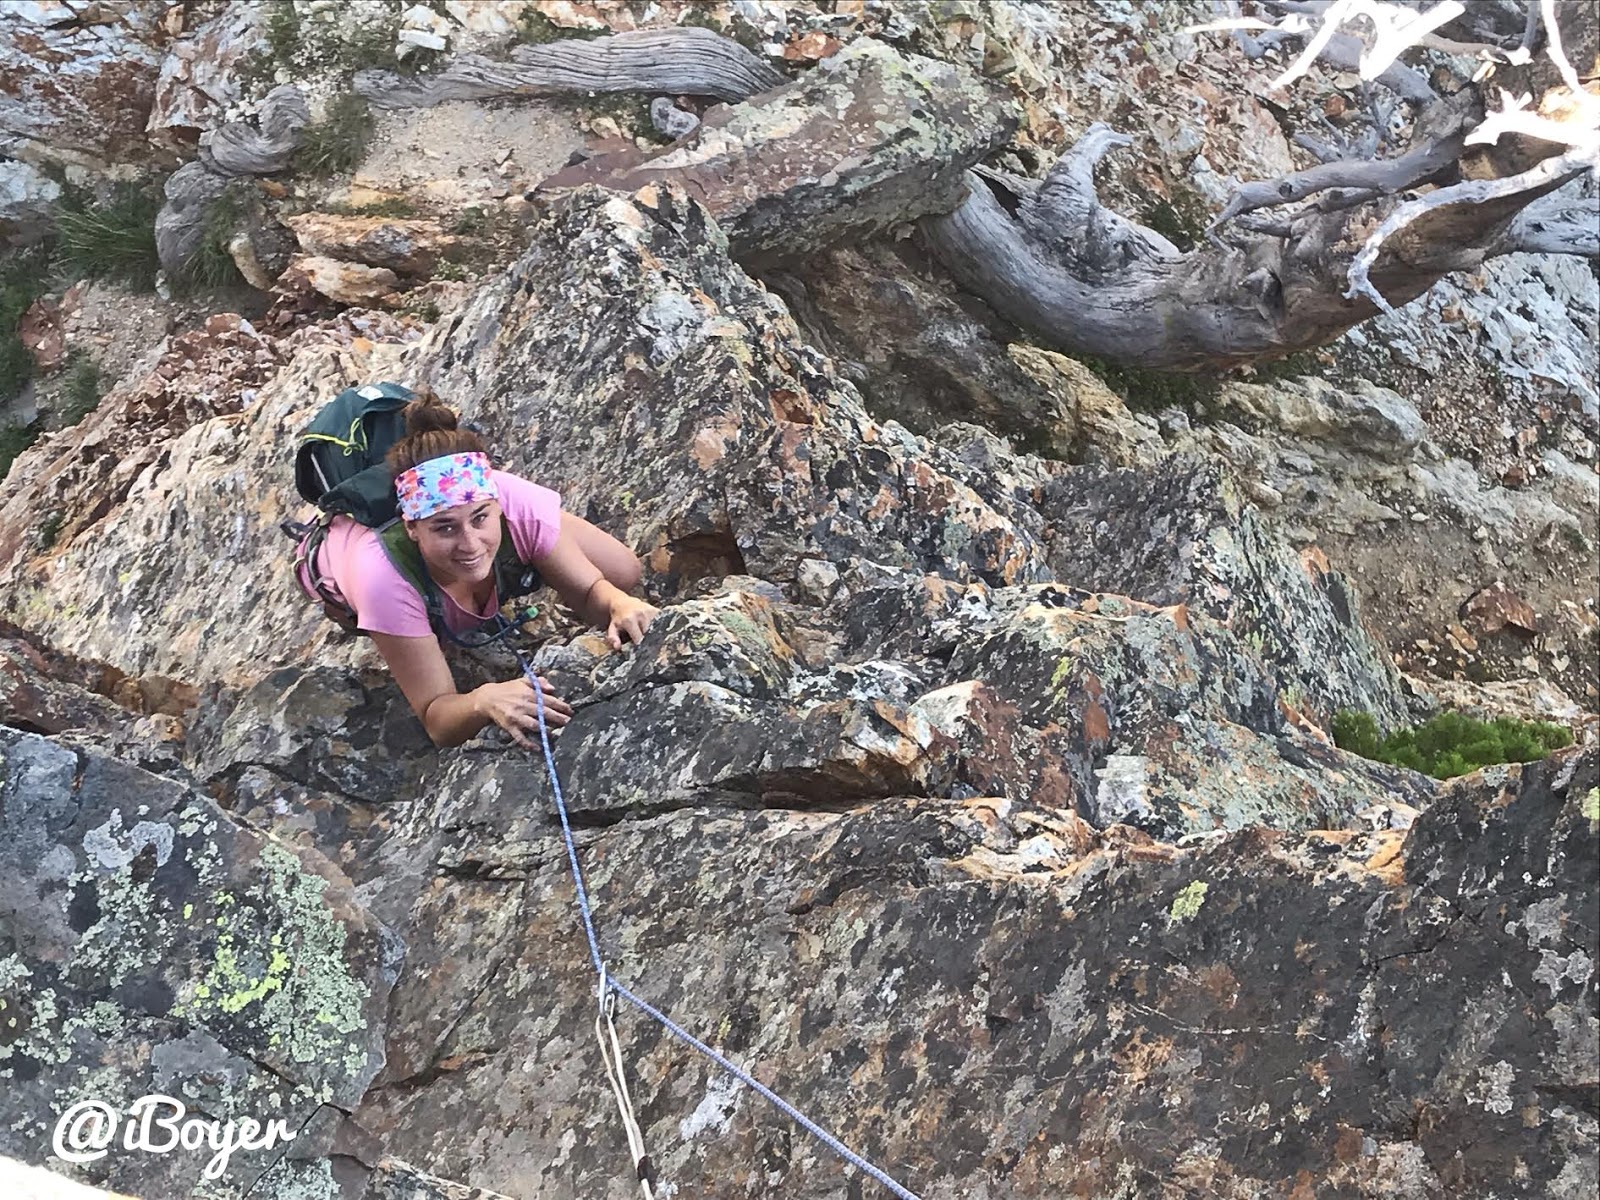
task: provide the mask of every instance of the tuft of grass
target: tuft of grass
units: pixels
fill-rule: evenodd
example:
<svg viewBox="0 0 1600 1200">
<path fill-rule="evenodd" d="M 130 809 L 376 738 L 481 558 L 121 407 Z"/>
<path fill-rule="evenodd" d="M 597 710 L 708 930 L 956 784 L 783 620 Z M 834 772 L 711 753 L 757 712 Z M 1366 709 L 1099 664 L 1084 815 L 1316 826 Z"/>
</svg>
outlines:
<svg viewBox="0 0 1600 1200">
<path fill-rule="evenodd" d="M 38 534 L 38 548 L 41 553 L 47 551 L 53 547 L 65 522 L 66 513 L 64 509 L 56 509 L 40 523 Z"/>
<path fill-rule="evenodd" d="M 467 207 L 460 211 L 451 227 L 450 232 L 455 235 L 476 237 L 488 235 L 492 223 L 482 207 Z"/>
<path fill-rule="evenodd" d="M 692 6 L 679 18 L 679 24 L 686 26 L 695 26 L 708 29 L 718 34 L 725 34 L 725 27 L 712 10 L 706 9 L 699 6 Z"/>
<path fill-rule="evenodd" d="M 1220 380 L 1215 373 L 1204 375 L 1121 364 L 1089 354 L 1074 352 L 1073 356 L 1127 403 L 1132 410 L 1154 413 L 1174 405 L 1192 413 L 1217 394 Z"/>
<path fill-rule="evenodd" d="M 63 429 L 75 425 L 96 408 L 102 396 L 102 375 L 97 363 L 91 355 L 81 351 L 72 353 L 67 364 L 62 400 L 61 421 Z"/>
<path fill-rule="evenodd" d="M 159 190 L 145 184 L 118 184 L 107 201 L 76 209 L 63 208 L 57 212 L 57 253 L 60 262 L 79 275 L 118 278 L 140 291 L 153 290 L 159 266 L 154 228 L 155 219 L 161 204 Z"/>
<path fill-rule="evenodd" d="M 1565 727 L 1547 722 L 1527 722 L 1505 717 L 1484 721 L 1456 712 L 1441 713 L 1415 728 L 1400 730 L 1384 738 L 1371 714 L 1347 709 L 1335 715 L 1332 730 L 1336 745 L 1358 755 L 1425 773 L 1440 779 L 1448 779 L 1499 763 L 1535 761 L 1572 743 L 1572 734 Z"/>
<path fill-rule="evenodd" d="M 173 281 L 181 291 L 190 292 L 212 290 L 239 285 L 244 282 L 228 246 L 244 217 L 244 206 L 237 189 L 231 186 L 213 204 L 208 213 L 200 242 L 184 267 L 180 278 Z"/>
<path fill-rule="evenodd" d="M 265 10 L 264 37 L 267 51 L 273 59 L 280 63 L 288 63 L 301 46 L 302 34 L 299 18 L 291 0 L 268 0 Z"/>
<path fill-rule="evenodd" d="M 558 25 L 546 17 L 535 7 L 530 6 L 523 11 L 516 33 L 517 41 L 526 44 L 545 44 L 566 39 L 576 39 L 585 40 L 607 35 L 609 31 L 605 29 L 572 28 Z"/>
<path fill-rule="evenodd" d="M 422 209 L 408 197 L 396 196 L 357 205 L 339 201 L 325 201 L 307 207 L 302 211 L 314 211 L 335 215 L 369 217 L 409 218 L 424 215 Z"/>
<path fill-rule="evenodd" d="M 361 160 L 374 126 L 374 118 L 365 99 L 354 93 L 342 93 L 330 102 L 322 120 L 307 127 L 294 161 L 297 170 L 315 177 L 324 177 L 353 170 Z"/>
<path fill-rule="evenodd" d="M 1209 222 L 1209 209 L 1195 193 L 1176 190 L 1170 198 L 1161 198 L 1140 213 L 1138 219 L 1140 223 L 1165 237 L 1181 251 L 1188 252 L 1203 244 L 1205 227 Z"/>
</svg>

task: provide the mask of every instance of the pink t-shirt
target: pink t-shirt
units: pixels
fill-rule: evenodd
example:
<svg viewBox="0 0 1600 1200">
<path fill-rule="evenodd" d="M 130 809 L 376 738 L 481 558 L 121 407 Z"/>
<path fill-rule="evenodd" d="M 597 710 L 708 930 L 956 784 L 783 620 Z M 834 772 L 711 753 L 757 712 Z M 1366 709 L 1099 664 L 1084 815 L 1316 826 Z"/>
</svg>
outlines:
<svg viewBox="0 0 1600 1200">
<path fill-rule="evenodd" d="M 392 565 L 375 531 L 341 514 L 333 519 L 315 565 L 320 577 L 356 611 L 360 630 L 409 637 L 432 636 L 423 597 Z M 518 558 L 530 563 L 554 549 L 560 525 L 560 497 L 557 492 L 506 472 L 494 471 L 492 476 Z M 492 594 L 482 613 L 471 613 L 440 589 L 445 624 L 456 633 L 471 630 L 497 613 L 502 598 Z M 315 590 L 302 569 L 301 586 L 315 599 Z"/>
</svg>

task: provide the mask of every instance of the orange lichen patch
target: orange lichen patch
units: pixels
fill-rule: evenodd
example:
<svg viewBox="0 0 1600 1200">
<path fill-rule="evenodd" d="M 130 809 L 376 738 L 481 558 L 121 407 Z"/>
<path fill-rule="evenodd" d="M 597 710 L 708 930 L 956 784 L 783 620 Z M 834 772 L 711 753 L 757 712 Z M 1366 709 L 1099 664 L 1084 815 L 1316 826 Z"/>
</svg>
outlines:
<svg viewBox="0 0 1600 1200">
<path fill-rule="evenodd" d="M 1333 1153 L 1340 1162 L 1354 1162 L 1362 1153 L 1363 1133 L 1358 1129 L 1340 1125 Z"/>
<path fill-rule="evenodd" d="M 807 425 L 814 424 L 814 415 L 804 402 L 804 398 L 793 390 L 779 388 L 772 391 L 769 396 L 769 406 L 775 420 Z"/>
<path fill-rule="evenodd" d="M 1082 711 L 1082 719 L 1085 736 L 1093 741 L 1104 742 L 1109 739 L 1109 719 L 1103 706 L 1098 699 L 1091 699 Z"/>
<path fill-rule="evenodd" d="M 1169 1062 L 1175 1047 L 1170 1039 L 1150 1034 L 1149 1030 L 1139 1029 L 1134 1032 L 1132 1040 L 1119 1050 L 1113 1057 L 1119 1072 L 1128 1083 L 1136 1084 L 1142 1082 Z"/>
<path fill-rule="evenodd" d="M 720 418 L 698 431 L 691 444 L 690 452 L 696 463 L 703 470 L 707 470 L 722 459 L 726 453 L 728 442 L 738 434 L 740 425 L 737 417 L 731 414 L 723 414 Z"/>
<path fill-rule="evenodd" d="M 1079 856 L 1091 853 L 1099 843 L 1099 831 L 1071 809 L 1058 809 L 1048 815 L 1032 811 L 1018 812 L 1014 823 L 1022 829 L 1037 829 L 1048 833 L 1070 851 L 1072 855 Z M 1037 803 L 1038 797 L 1036 792 L 1032 799 Z"/>
<path fill-rule="evenodd" d="M 1380 847 L 1364 864 L 1365 870 L 1388 886 L 1397 888 L 1405 884 L 1405 857 L 1403 853 L 1406 839 L 1406 830 L 1382 831 L 1374 836 Z"/>
<path fill-rule="evenodd" d="M 1309 576 L 1314 580 L 1323 575 L 1328 574 L 1331 570 L 1331 565 L 1325 553 L 1313 543 L 1302 549 L 1300 553 L 1300 561 Z"/>
<path fill-rule="evenodd" d="M 1318 841 L 1340 847 L 1344 847 L 1361 834 L 1357 831 L 1349 830 L 1314 830 L 1306 832 L 1305 836 L 1308 841 Z"/>
<path fill-rule="evenodd" d="M 873 711 L 884 721 L 902 735 L 914 739 L 915 735 L 912 731 L 908 713 L 903 709 L 881 698 L 872 700 Z"/>
<path fill-rule="evenodd" d="M 1237 996 L 1239 990 L 1237 978 L 1227 966 L 1219 963 L 1207 967 L 1199 971 L 1196 976 L 1196 982 L 1200 988 L 1218 1004 L 1222 1006 L 1231 1006 Z"/>
</svg>

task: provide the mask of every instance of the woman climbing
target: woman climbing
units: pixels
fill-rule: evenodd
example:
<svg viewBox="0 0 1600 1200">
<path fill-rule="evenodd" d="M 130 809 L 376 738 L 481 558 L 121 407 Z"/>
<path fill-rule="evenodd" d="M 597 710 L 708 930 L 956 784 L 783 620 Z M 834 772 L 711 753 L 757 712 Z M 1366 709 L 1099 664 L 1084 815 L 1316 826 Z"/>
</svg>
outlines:
<svg viewBox="0 0 1600 1200">
<path fill-rule="evenodd" d="M 659 610 L 628 594 L 642 576 L 638 560 L 623 544 L 585 520 L 562 511 L 557 492 L 493 467 L 481 436 L 458 426 L 457 413 L 424 389 L 404 409 L 405 433 L 387 452 L 405 538 L 375 530 L 344 515 L 334 516 L 298 555 L 297 576 L 304 591 L 369 636 L 435 745 L 458 746 L 492 722 L 525 748 L 534 746 L 538 728 L 537 699 L 525 676 L 459 693 L 440 645 L 439 621 L 448 640 L 463 641 L 498 616 L 497 566 L 513 559 L 502 548 L 508 537 L 517 563 L 531 565 L 573 611 L 605 630 L 612 648 L 641 639 Z M 570 721 L 573 710 L 541 680 L 547 724 L 558 728 Z"/>
</svg>

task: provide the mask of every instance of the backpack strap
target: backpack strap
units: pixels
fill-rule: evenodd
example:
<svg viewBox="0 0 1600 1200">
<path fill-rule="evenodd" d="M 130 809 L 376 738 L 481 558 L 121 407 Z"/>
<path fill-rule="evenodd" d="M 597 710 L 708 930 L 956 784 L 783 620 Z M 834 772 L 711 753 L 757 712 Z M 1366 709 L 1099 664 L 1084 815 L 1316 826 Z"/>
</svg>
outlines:
<svg viewBox="0 0 1600 1200">
<path fill-rule="evenodd" d="M 443 598 L 422 560 L 420 551 L 407 533 L 402 521 L 398 519 L 375 531 L 392 565 L 421 594 L 431 627 L 441 640 L 458 640 L 445 622 Z M 497 602 L 503 605 L 510 597 L 526 595 L 542 586 L 542 578 L 535 567 L 521 561 L 517 555 L 508 522 L 502 512 L 501 519 L 502 538 L 493 566 Z M 524 614 L 523 621 L 532 615 Z"/>
</svg>

